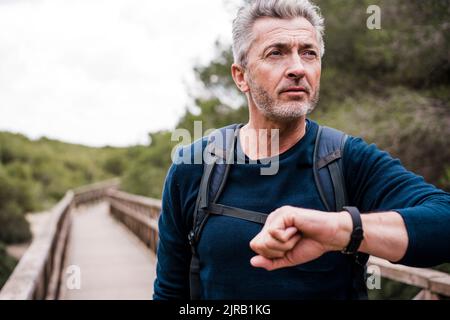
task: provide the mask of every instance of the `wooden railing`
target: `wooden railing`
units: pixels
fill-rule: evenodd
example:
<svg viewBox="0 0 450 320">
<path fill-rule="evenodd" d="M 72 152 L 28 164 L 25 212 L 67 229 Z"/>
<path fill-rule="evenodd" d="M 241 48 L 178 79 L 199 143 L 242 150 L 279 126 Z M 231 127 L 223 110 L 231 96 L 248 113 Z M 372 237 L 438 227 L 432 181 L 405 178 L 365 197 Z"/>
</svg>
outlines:
<svg viewBox="0 0 450 320">
<path fill-rule="evenodd" d="M 74 201 L 76 206 L 79 206 L 85 204 L 92 204 L 96 202 L 103 201 L 109 190 L 117 190 L 120 185 L 120 179 L 116 178 L 117 179 L 113 179 L 92 184 L 81 187 L 73 190 L 75 197 Z"/>
<path fill-rule="evenodd" d="M 70 217 L 69 212 L 73 204 L 74 195 L 73 191 L 68 191 L 61 201 L 52 208 L 48 225 L 34 239 L 0 293 L 0 299 L 10 300 L 49 299 L 57 299 L 59 292 L 59 280 L 64 261 L 64 255 L 70 228 Z"/>
<path fill-rule="evenodd" d="M 134 195 L 115 190 L 109 190 L 107 194 L 107 198 L 110 204 L 110 212 L 114 217 L 125 225 L 136 235 L 155 253 L 157 249 L 158 235 L 158 219 L 161 208 L 161 201 L 141 196 Z"/>
<path fill-rule="evenodd" d="M 450 275 L 446 273 L 430 269 L 408 267 L 401 265 L 393 264 L 383 259 L 374 257 L 370 257 L 368 265 L 374 265 L 380 268 L 382 277 L 413 286 L 423 289 L 414 297 L 414 300 L 437 300 L 443 297 L 450 297 Z"/>
<path fill-rule="evenodd" d="M 71 227 L 70 211 L 76 206 L 89 202 L 99 200 L 106 195 L 107 190 L 118 188 L 119 181 L 115 179 L 96 184 L 91 185 L 74 190 L 69 190 L 65 195 L 50 211 L 50 215 L 48 225 L 35 236 L 27 250 L 0 292 L 0 300 L 19 300 L 42 299 L 58 299 L 61 276 L 64 265 L 65 254 Z"/>
<path fill-rule="evenodd" d="M 80 188 L 73 191 L 68 191 L 64 197 L 51 211 L 51 217 L 48 227 L 35 238 L 4 287 L 0 292 L 0 299 L 57 299 L 59 295 L 59 287 L 70 228 L 70 211 L 73 207 L 100 201 L 108 201 L 110 208 L 110 212 L 115 218 L 126 226 L 144 242 L 152 251 L 156 253 L 158 241 L 158 220 L 161 208 L 161 201 L 141 196 L 130 194 L 118 190 L 119 180 L 113 180 Z M 415 268 L 392 264 L 382 259 L 371 257 L 368 264 L 378 266 L 383 277 L 423 289 L 414 299 L 438 299 L 442 297 L 450 297 L 450 275 L 445 273 L 429 269 Z"/>
</svg>

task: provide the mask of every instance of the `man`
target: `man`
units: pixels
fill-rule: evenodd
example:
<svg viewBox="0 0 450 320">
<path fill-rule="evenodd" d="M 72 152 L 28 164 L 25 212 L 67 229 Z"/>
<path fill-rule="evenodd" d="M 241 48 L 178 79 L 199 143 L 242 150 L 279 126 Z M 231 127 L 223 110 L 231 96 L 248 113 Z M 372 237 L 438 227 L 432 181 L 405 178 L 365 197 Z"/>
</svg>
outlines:
<svg viewBox="0 0 450 320">
<path fill-rule="evenodd" d="M 313 170 L 316 139 L 319 125 L 305 117 L 318 102 L 321 70 L 321 58 L 324 54 L 323 33 L 323 21 L 316 7 L 306 0 L 257 0 L 241 8 L 233 24 L 233 50 L 235 62 L 232 67 L 232 76 L 237 86 L 247 97 L 249 109 L 249 122 L 237 131 L 236 154 L 244 153 L 245 163 L 232 164 L 226 179 L 226 184 L 216 202 L 222 205 L 236 207 L 252 212 L 259 212 L 269 215 L 264 225 L 224 215 L 210 214 L 193 251 L 188 240 L 197 208 L 196 202 L 204 170 L 204 165 L 188 164 L 173 164 L 168 173 L 163 194 L 163 205 L 159 223 L 160 240 L 158 250 L 157 278 L 155 282 L 155 299 L 189 299 L 192 285 L 189 281 L 193 254 L 198 258 L 200 292 L 199 299 L 308 299 L 327 298 L 340 299 L 363 298 L 365 295 L 355 294 L 355 279 L 361 283 L 363 277 L 354 273 L 356 252 L 369 254 L 407 265 L 428 266 L 448 261 L 450 257 L 450 195 L 424 182 L 422 178 L 404 169 L 398 160 L 357 138 L 349 137 L 344 144 L 342 162 L 343 178 L 351 207 L 328 213 L 315 182 Z M 251 160 L 268 158 L 277 156 L 278 170 L 275 175 L 262 175 L 260 170 L 263 164 Z M 266 153 L 269 147 L 261 145 L 261 140 L 273 142 L 270 129 L 278 129 L 278 151 Z M 206 138 L 194 143 L 206 148 Z M 259 131 L 270 136 L 263 138 Z"/>
</svg>

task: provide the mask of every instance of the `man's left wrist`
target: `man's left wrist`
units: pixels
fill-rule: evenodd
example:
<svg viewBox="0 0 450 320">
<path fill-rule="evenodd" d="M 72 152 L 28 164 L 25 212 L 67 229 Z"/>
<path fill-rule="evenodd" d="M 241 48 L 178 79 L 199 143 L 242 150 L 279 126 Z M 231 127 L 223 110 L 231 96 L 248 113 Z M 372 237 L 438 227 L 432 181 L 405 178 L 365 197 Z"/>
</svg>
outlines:
<svg viewBox="0 0 450 320">
<path fill-rule="evenodd" d="M 336 212 L 337 222 L 337 228 L 333 242 L 330 246 L 336 251 L 342 251 L 348 244 L 350 240 L 353 226 L 351 217 L 349 212 L 346 211 Z"/>
<path fill-rule="evenodd" d="M 350 240 L 346 247 L 340 251 L 344 254 L 352 255 L 356 254 L 364 238 L 364 234 L 362 222 L 361 214 L 357 207 L 349 206 L 344 206 L 343 209 L 349 213 L 352 221 L 352 230 L 350 234 Z"/>
</svg>

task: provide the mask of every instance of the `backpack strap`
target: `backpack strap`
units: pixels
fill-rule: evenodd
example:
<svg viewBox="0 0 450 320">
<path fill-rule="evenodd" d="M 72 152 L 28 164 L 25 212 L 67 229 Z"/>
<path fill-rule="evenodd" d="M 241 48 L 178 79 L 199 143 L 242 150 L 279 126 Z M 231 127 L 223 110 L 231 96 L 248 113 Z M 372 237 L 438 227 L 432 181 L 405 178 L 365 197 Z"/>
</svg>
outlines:
<svg viewBox="0 0 450 320">
<path fill-rule="evenodd" d="M 196 247 L 203 229 L 208 219 L 211 214 L 232 217 L 264 225 L 267 218 L 267 214 L 249 210 L 218 204 L 217 201 L 224 189 L 231 165 L 234 161 L 234 152 L 239 130 L 243 126 L 235 124 L 215 131 L 209 137 L 207 146 L 205 150 L 205 156 L 204 169 L 194 210 L 193 227 L 188 236 L 192 254 L 190 269 L 190 295 L 192 300 L 197 300 L 201 298 L 200 262 Z"/>
<path fill-rule="evenodd" d="M 204 168 L 193 214 L 193 228 L 189 233 L 188 238 L 192 253 L 190 268 L 190 296 L 192 300 L 196 300 L 201 299 L 200 263 L 196 248 L 202 230 L 209 216 L 208 205 L 211 198 L 215 202 L 223 189 L 230 169 L 230 165 L 234 156 L 234 147 L 239 128 L 243 125 L 235 124 L 216 130 L 208 137 L 208 142 L 204 154 Z"/>
<path fill-rule="evenodd" d="M 335 129 L 323 126 L 320 126 L 317 134 L 314 152 L 313 169 L 315 181 L 321 198 L 327 210 L 337 212 L 342 210 L 343 206 L 348 205 L 348 200 L 345 182 L 343 174 L 343 165 L 342 158 L 344 154 L 344 149 L 348 136 L 344 133 Z M 366 264 L 370 256 L 362 253 L 358 253 L 349 257 L 352 261 L 352 290 L 351 294 L 353 299 L 367 299 L 367 289 L 365 284 L 366 268 Z"/>
<path fill-rule="evenodd" d="M 345 143 L 348 137 L 345 133 L 328 127 L 319 126 L 314 150 L 313 161 L 313 171 L 316 185 L 323 203 L 328 211 L 340 211 L 348 202 L 347 194 L 343 175 L 342 164 L 342 159 Z"/>
<path fill-rule="evenodd" d="M 266 214 L 254 211 L 233 207 L 228 206 L 215 203 L 210 203 L 207 209 L 210 214 L 220 215 L 237 218 L 243 220 L 253 222 L 264 225 L 268 215 Z"/>
<path fill-rule="evenodd" d="M 207 208 L 211 201 L 215 202 L 220 195 L 224 187 L 230 168 L 234 154 L 234 147 L 239 128 L 243 125 L 234 124 L 214 131 L 208 138 L 208 142 L 204 154 L 204 169 L 200 184 L 199 190 L 193 215 L 193 228 L 190 235 L 194 243 L 197 243 L 204 224 L 209 214 Z"/>
</svg>

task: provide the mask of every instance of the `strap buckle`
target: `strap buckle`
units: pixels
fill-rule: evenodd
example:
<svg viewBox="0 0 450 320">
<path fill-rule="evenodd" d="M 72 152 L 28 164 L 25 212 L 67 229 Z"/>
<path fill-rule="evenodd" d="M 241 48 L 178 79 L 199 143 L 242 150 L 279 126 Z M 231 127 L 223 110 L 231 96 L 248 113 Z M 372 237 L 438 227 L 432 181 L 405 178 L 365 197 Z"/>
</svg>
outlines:
<svg viewBox="0 0 450 320">
<path fill-rule="evenodd" d="M 194 230 L 191 230 L 188 234 L 188 241 L 191 248 L 192 255 L 196 255 L 196 247 L 195 249 L 196 239 Z"/>
<path fill-rule="evenodd" d="M 194 230 L 191 230 L 188 235 L 188 240 L 190 245 L 193 246 L 195 245 L 195 235 Z"/>
</svg>

